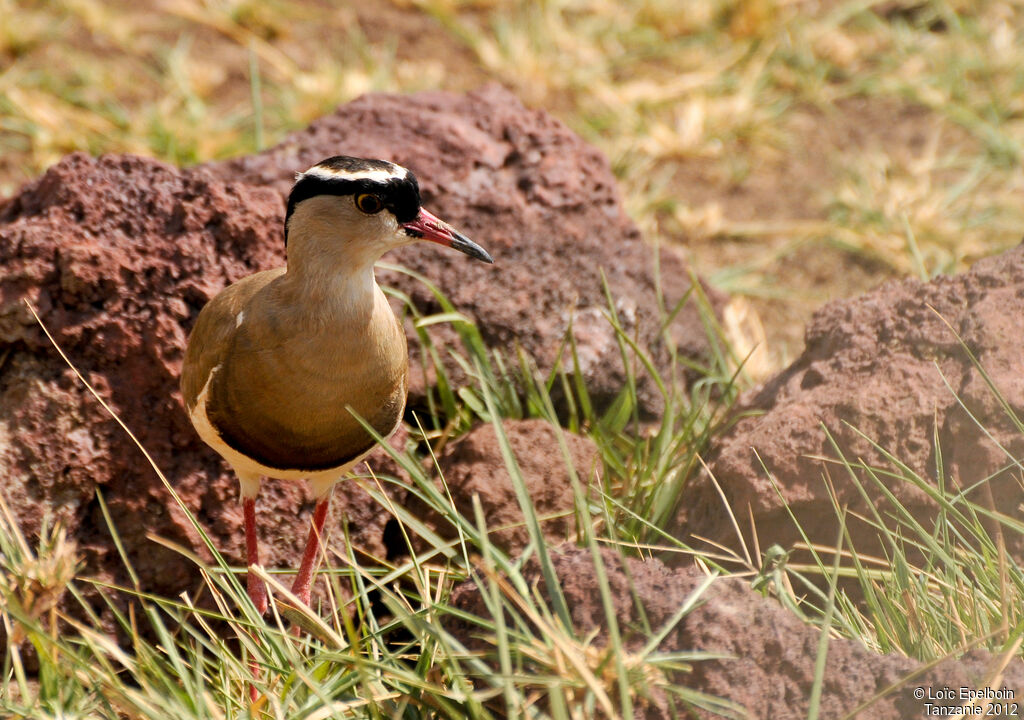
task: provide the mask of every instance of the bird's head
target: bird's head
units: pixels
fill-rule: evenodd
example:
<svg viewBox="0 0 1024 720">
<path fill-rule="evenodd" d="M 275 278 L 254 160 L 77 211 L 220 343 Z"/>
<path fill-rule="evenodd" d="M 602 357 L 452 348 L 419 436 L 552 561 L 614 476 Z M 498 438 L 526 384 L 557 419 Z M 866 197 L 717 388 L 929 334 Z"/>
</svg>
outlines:
<svg viewBox="0 0 1024 720">
<path fill-rule="evenodd" d="M 288 200 L 285 228 L 285 236 L 290 258 L 349 267 L 370 265 L 389 250 L 422 240 L 441 244 L 488 263 L 494 262 L 486 251 L 463 234 L 421 207 L 418 183 L 412 172 L 401 166 L 382 160 L 337 156 L 323 160 L 304 172 L 298 174 Z"/>
</svg>

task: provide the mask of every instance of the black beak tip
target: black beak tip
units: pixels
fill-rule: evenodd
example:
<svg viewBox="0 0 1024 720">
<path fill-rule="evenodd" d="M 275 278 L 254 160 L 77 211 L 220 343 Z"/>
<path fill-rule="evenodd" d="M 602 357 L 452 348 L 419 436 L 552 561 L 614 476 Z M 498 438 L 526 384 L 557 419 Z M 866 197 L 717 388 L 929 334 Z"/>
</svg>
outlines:
<svg viewBox="0 0 1024 720">
<path fill-rule="evenodd" d="M 480 246 L 462 234 L 459 233 L 454 235 L 451 247 L 473 258 L 489 264 L 493 264 L 493 259 L 489 253 Z"/>
</svg>

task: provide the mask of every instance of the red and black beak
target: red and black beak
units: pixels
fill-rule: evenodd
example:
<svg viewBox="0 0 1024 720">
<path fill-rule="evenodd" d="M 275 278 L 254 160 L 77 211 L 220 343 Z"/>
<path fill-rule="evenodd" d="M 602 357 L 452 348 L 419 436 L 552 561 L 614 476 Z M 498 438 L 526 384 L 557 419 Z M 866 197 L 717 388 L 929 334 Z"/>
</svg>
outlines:
<svg viewBox="0 0 1024 720">
<path fill-rule="evenodd" d="M 421 208 L 416 219 L 402 225 L 406 233 L 412 237 L 437 243 L 459 251 L 471 257 L 487 263 L 493 263 L 492 257 L 481 247 L 445 222 L 441 220 L 425 209 Z"/>
</svg>

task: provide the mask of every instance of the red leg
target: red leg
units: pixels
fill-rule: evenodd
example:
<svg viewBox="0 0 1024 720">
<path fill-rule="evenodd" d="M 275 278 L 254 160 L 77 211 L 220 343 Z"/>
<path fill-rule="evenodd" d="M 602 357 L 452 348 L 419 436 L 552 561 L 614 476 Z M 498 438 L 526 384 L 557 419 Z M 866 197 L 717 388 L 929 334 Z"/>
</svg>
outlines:
<svg viewBox="0 0 1024 720">
<path fill-rule="evenodd" d="M 319 559 L 321 539 L 327 515 L 330 499 L 329 491 L 326 496 L 318 502 L 315 509 L 311 527 L 302 561 L 291 590 L 302 602 L 308 606 L 310 601 L 312 580 L 314 568 Z"/>
<path fill-rule="evenodd" d="M 265 583 L 257 577 L 252 570 L 252 566 L 259 565 L 258 537 L 256 531 L 255 506 L 255 499 L 251 497 L 243 497 L 244 522 L 245 526 L 248 571 L 247 576 L 247 591 L 258 612 L 262 615 L 268 610 L 268 598 Z M 258 693 L 254 684 L 250 683 L 248 687 L 250 702 L 255 703 L 258 698 Z M 258 665 L 254 659 L 250 659 L 249 666 L 253 678 L 258 678 L 259 674 Z"/>
<path fill-rule="evenodd" d="M 265 583 L 251 570 L 252 566 L 260 564 L 255 514 L 255 498 L 243 498 L 243 504 L 247 553 L 247 566 L 250 568 L 247 575 L 247 591 L 258 612 L 262 615 L 268 610 L 268 598 Z"/>
</svg>

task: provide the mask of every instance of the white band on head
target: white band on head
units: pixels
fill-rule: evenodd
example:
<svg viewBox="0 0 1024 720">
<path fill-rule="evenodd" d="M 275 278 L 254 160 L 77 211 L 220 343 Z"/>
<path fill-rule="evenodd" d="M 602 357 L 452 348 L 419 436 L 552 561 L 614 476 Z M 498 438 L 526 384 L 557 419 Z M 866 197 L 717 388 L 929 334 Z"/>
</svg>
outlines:
<svg viewBox="0 0 1024 720">
<path fill-rule="evenodd" d="M 408 175 L 408 170 L 401 166 L 393 165 L 388 169 L 370 169 L 351 171 L 331 168 L 317 165 L 304 172 L 298 174 L 297 179 L 307 176 L 313 176 L 325 180 L 369 180 L 384 183 L 392 179 L 405 179 Z"/>
</svg>

